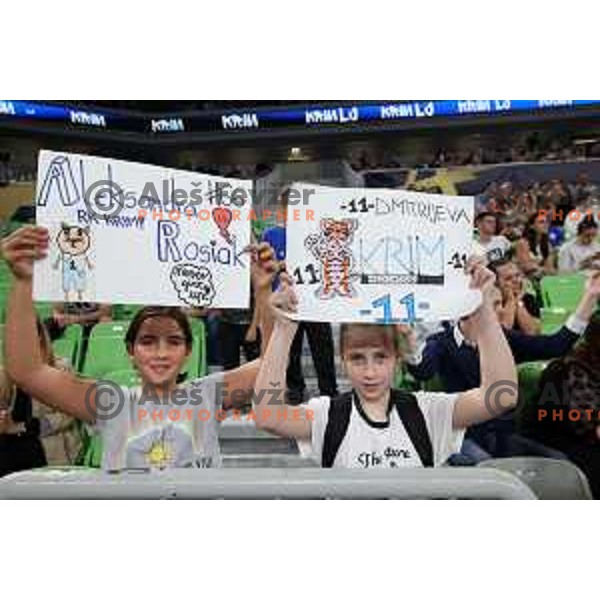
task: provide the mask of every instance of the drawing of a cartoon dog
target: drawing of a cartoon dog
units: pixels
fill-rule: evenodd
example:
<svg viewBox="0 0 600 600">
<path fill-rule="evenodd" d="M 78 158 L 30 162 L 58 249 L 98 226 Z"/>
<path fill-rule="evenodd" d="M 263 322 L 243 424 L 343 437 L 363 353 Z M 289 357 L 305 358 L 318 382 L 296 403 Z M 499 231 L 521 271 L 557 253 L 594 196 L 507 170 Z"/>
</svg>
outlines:
<svg viewBox="0 0 600 600">
<path fill-rule="evenodd" d="M 62 262 L 62 288 L 65 295 L 65 302 L 74 301 L 68 296 L 72 292 L 76 292 L 78 301 L 82 302 L 87 283 L 87 272 L 94 268 L 87 255 L 91 245 L 90 227 L 69 226 L 63 223 L 56 239 L 59 250 L 59 255 L 52 266 L 56 270 Z"/>
</svg>

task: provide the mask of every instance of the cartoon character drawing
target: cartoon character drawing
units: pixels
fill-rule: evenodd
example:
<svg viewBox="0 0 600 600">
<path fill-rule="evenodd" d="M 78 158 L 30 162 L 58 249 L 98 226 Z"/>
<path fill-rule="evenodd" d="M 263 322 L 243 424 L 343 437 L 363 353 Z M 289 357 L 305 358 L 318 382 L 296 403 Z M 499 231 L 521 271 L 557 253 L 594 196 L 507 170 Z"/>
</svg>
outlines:
<svg viewBox="0 0 600 600">
<path fill-rule="evenodd" d="M 62 263 L 62 286 L 66 302 L 72 301 L 68 295 L 72 292 L 77 292 L 77 301 L 83 301 L 83 294 L 87 285 L 87 272 L 94 268 L 87 255 L 91 245 L 90 226 L 83 227 L 73 226 L 63 223 L 56 238 L 60 254 L 52 266 L 56 270 Z"/>
<path fill-rule="evenodd" d="M 350 246 L 354 232 L 358 226 L 358 221 L 354 219 L 320 219 L 320 232 L 308 236 L 305 240 L 305 247 L 321 264 L 321 276 L 322 284 L 315 294 L 322 299 L 329 299 L 336 295 L 343 297 L 355 297 L 357 293 L 351 284 L 351 279 L 356 278 L 350 274 L 354 260 Z"/>
</svg>

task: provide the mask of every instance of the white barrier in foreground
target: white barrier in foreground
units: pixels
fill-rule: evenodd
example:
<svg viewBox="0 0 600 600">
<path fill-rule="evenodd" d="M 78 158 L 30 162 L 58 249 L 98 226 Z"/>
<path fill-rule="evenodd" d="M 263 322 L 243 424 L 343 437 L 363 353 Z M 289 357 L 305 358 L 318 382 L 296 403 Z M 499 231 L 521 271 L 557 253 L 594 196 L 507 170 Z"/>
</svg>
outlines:
<svg viewBox="0 0 600 600">
<path fill-rule="evenodd" d="M 302 468 L 280 469 L 174 469 L 157 472 L 126 472 L 115 474 L 107 474 L 100 471 L 72 470 L 41 470 L 16 473 L 0 479 L 0 499 L 269 499 L 274 498 L 291 499 L 333 498 L 348 499 L 425 499 L 429 498 L 498 499 L 535 499 L 533 492 L 515 476 L 495 469 L 453 468 L 422 469 L 372 470 Z"/>
</svg>

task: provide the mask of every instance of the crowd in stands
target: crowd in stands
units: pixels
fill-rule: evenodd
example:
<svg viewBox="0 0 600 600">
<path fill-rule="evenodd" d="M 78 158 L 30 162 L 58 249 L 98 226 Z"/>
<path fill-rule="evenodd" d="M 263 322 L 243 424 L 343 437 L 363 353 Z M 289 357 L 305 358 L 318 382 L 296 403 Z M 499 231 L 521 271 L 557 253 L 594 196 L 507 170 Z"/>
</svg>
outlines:
<svg viewBox="0 0 600 600">
<path fill-rule="evenodd" d="M 532 135 L 521 144 L 508 144 L 504 147 L 492 146 L 479 147 L 469 151 L 439 149 L 429 164 L 434 167 L 457 166 L 493 164 L 543 162 L 577 160 L 600 156 L 600 145 L 575 144 L 567 140 L 553 139 L 548 142 L 542 142 Z"/>
<path fill-rule="evenodd" d="M 410 159 L 400 156 L 392 150 L 374 149 L 365 149 L 352 153 L 349 157 L 350 163 L 355 171 L 364 172 L 391 169 L 422 167 L 434 168 L 523 163 L 571 161 L 600 158 L 600 143 L 591 142 L 587 144 L 576 143 L 572 140 L 556 138 L 542 141 L 536 134 L 530 134 L 519 143 L 514 141 L 503 146 L 496 144 L 475 145 L 471 150 L 440 148 L 430 154 L 426 152 L 421 155 L 412 155 Z"/>
<path fill-rule="evenodd" d="M 379 171 L 416 168 L 434 168 L 522 163 L 573 161 L 600 158 L 600 143 L 578 144 L 570 140 L 554 138 L 542 141 L 533 134 L 523 139 L 522 143 L 507 143 L 505 147 L 487 144 L 470 150 L 454 150 L 441 148 L 409 160 L 392 149 L 373 149 L 350 150 L 345 158 L 355 171 L 365 174 Z M 196 164 L 185 160 L 182 164 L 174 165 L 181 169 L 202 172 L 207 174 L 250 179 L 263 177 L 273 169 L 270 163 L 222 164 L 215 163 L 205 164 Z M 34 165 L 23 165 L 10 160 L 7 153 L 0 153 L 0 185 L 5 185 L 12 182 L 35 181 L 36 173 Z M 130 101 L 122 101 L 125 107 L 130 105 Z"/>
<path fill-rule="evenodd" d="M 554 180 L 521 186 L 509 181 L 492 181 L 477 198 L 473 253 L 496 279 L 485 295 L 490 311 L 484 326 L 478 315 L 413 330 L 395 328 L 396 339 L 389 343 L 389 329 L 382 333 L 381 344 L 391 343 L 404 362 L 394 384 L 408 393 L 425 394 L 417 397 L 419 405 L 426 415 L 428 427 L 449 427 L 448 414 L 431 417 L 428 404 L 437 392 L 462 399 L 461 425 L 466 429 L 464 439 L 452 437 L 452 443 L 433 439 L 435 458 L 422 464 L 475 464 L 491 457 L 530 455 L 570 459 L 586 473 L 596 497 L 600 495 L 600 316 L 596 313 L 600 292 L 600 246 L 596 202 L 600 191 L 583 170 L 573 182 Z M 35 394 L 25 391 L 4 372 L 0 413 L 0 474 L 46 463 L 85 462 L 90 441 L 89 431 L 79 425 L 76 411 L 64 409 L 70 416 L 56 420 L 61 411 L 40 412 Z M 289 404 L 311 407 L 322 422 L 317 445 L 323 453 L 322 466 L 334 464 L 336 453 L 325 459 L 330 443 L 325 443 L 328 402 L 309 400 L 302 372 L 302 343 L 306 334 L 316 369 L 320 398 L 337 397 L 340 390 L 332 331 L 330 324 L 304 323 L 277 338 L 286 359 L 285 367 Z M 189 329 L 206 338 L 206 352 L 211 370 L 235 373 L 244 365 L 255 365 L 266 345 L 256 302 L 250 311 L 189 310 L 188 319 L 203 326 Z M 53 353 L 77 326 L 80 337 L 77 356 L 71 348 L 64 357 L 72 370 L 86 374 L 83 357 L 93 351 L 92 339 L 98 324 L 137 319 L 131 314 L 124 317 L 123 307 L 72 303 L 53 306 L 37 327 L 44 362 L 55 365 Z M 504 343 L 522 375 L 536 373 L 520 391 L 520 403 L 501 418 L 473 417 L 465 408 L 470 391 L 480 388 L 489 368 L 489 349 L 484 349 L 492 330 L 499 353 Z M 285 227 L 277 226 L 262 234 L 276 264 L 285 264 Z M 310 429 L 285 427 L 262 415 L 267 430 L 310 443 Z M 360 413 L 366 423 L 376 427 L 391 416 Z M 342 354 L 352 345 L 355 332 L 342 329 Z M 268 287 L 283 295 L 282 274 L 272 276 Z M 351 450 L 341 445 L 339 464 L 351 463 Z M 256 371 L 253 376 L 274 381 L 281 373 Z M 206 366 L 188 371 L 187 376 L 206 376 Z M 24 463 L 13 461 L 17 446 L 21 457 L 29 457 Z M 61 453 L 49 442 L 59 436 Z M 273 357 L 269 365 L 283 365 Z M 350 430 L 360 427 L 351 420 Z"/>
<path fill-rule="evenodd" d="M 33 168 L 22 165 L 12 162 L 0 162 L 0 186 L 15 182 L 30 182 L 35 180 L 35 172 Z"/>
</svg>

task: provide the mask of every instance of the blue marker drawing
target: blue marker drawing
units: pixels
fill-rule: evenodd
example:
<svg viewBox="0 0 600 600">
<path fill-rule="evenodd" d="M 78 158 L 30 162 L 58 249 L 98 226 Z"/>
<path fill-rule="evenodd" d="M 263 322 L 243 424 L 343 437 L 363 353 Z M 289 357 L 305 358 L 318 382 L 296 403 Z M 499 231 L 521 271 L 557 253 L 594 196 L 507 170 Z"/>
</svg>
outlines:
<svg viewBox="0 0 600 600">
<path fill-rule="evenodd" d="M 391 295 L 387 294 L 378 298 L 371 303 L 374 308 L 383 308 L 383 316 L 375 320 L 379 323 L 385 324 L 396 323 L 411 324 L 421 320 L 417 318 L 415 303 L 414 293 L 410 293 L 398 300 L 400 304 L 406 307 L 406 317 L 401 319 L 395 318 L 393 316 Z M 369 314 L 366 312 L 361 310 L 361 314 Z"/>
<path fill-rule="evenodd" d="M 387 294 L 372 302 L 372 306 L 375 308 L 383 307 L 383 317 L 377 319 L 377 322 L 384 323 L 384 324 L 392 322 L 391 294 Z"/>
</svg>

